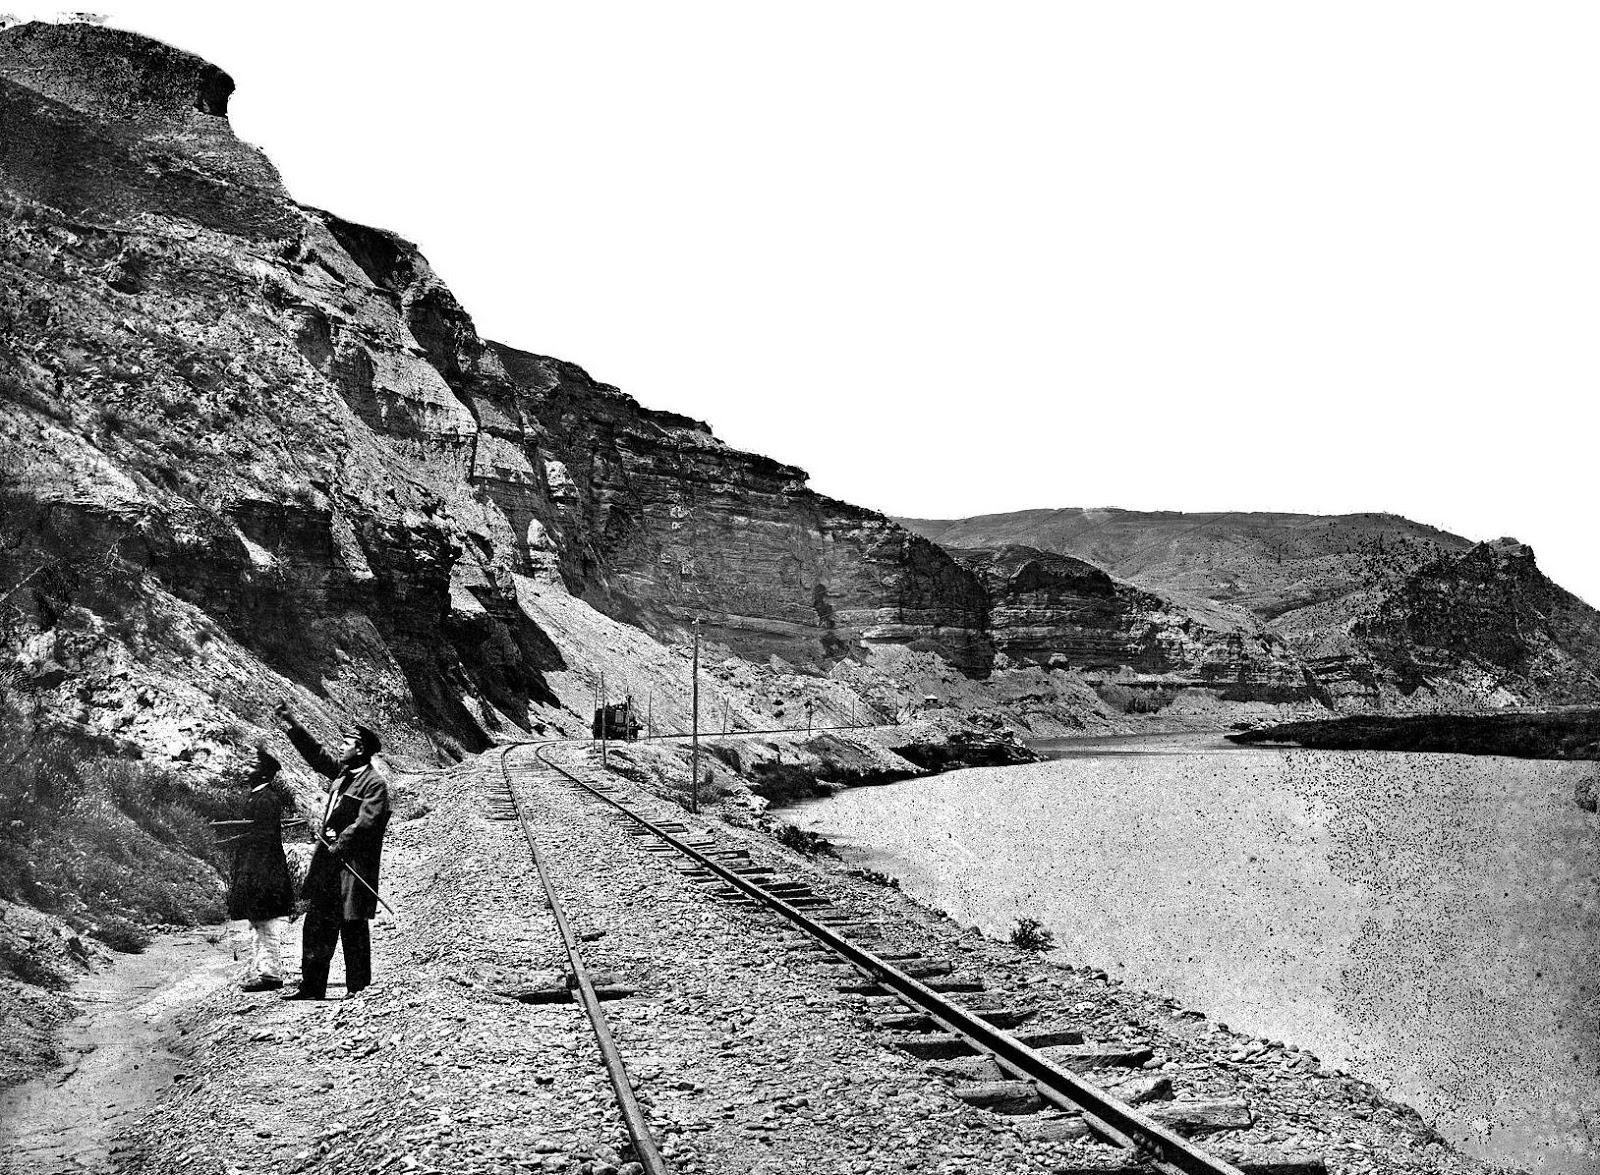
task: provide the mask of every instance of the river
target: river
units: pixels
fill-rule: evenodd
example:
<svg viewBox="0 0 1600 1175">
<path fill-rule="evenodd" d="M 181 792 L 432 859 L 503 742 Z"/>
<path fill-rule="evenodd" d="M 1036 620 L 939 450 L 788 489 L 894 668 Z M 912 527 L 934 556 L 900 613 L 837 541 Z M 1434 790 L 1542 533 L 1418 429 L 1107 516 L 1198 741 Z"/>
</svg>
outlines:
<svg viewBox="0 0 1600 1175">
<path fill-rule="evenodd" d="M 1238 1030 L 1300 1045 L 1419 1109 L 1447 1138 L 1484 1159 L 1565 1175 L 1600 1171 L 1600 829 L 1573 801 L 1573 785 L 1592 764 L 1430 754 L 1238 748 L 1214 735 L 1166 735 L 1039 744 L 1054 759 L 1038 765 L 966 770 L 882 787 L 856 789 L 800 806 L 788 818 L 833 840 L 847 854 L 900 879 L 905 892 L 1001 939 L 1018 916 L 1037 917 L 1055 934 L 1057 960 L 1097 965 L 1134 986 L 1173 996 Z"/>
</svg>

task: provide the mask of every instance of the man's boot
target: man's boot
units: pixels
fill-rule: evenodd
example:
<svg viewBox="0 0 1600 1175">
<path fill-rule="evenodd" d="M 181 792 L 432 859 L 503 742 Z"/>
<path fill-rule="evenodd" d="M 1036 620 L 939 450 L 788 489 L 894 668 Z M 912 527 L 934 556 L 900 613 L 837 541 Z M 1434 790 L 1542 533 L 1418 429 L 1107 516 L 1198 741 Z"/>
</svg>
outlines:
<svg viewBox="0 0 1600 1175">
<path fill-rule="evenodd" d="M 328 972 L 329 968 L 327 961 L 303 960 L 301 978 L 296 990 L 281 997 L 285 1000 L 320 1000 L 325 999 Z"/>
</svg>

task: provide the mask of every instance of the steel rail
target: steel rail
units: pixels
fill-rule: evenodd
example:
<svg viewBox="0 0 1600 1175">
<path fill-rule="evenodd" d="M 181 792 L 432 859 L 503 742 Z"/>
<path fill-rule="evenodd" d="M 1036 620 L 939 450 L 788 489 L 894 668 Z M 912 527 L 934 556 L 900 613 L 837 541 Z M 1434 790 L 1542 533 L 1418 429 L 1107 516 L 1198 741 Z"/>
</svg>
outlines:
<svg viewBox="0 0 1600 1175">
<path fill-rule="evenodd" d="M 666 843 L 741 892 L 778 913 L 882 985 L 925 1012 L 937 1023 L 1000 1062 L 1003 1068 L 1034 1084 L 1041 1096 L 1059 1108 L 1078 1113 L 1095 1132 L 1129 1150 L 1148 1165 L 1168 1175 L 1243 1175 L 1239 1168 L 1190 1144 L 1187 1140 L 1063 1068 L 1009 1034 L 943 998 L 939 993 L 703 854 L 545 756 L 543 744 L 535 752 L 540 761 L 633 820 Z"/>
<path fill-rule="evenodd" d="M 907 725 L 903 723 L 860 723 L 855 725 L 769 728 L 751 728 L 723 731 L 701 731 L 698 736 L 702 739 L 781 733 L 797 733 L 826 734 L 857 730 L 894 729 Z M 612 739 L 613 742 L 630 742 L 657 741 L 669 739 L 687 739 L 693 737 L 692 732 L 670 732 L 647 735 L 642 734 L 631 740 Z M 556 741 L 576 741 L 593 742 L 598 740 L 591 738 L 576 740 L 551 740 Z"/>
<path fill-rule="evenodd" d="M 597 994 L 534 834 L 511 781 L 507 761 L 510 751 L 526 744 L 513 744 L 502 751 L 500 762 L 503 777 L 520 825 L 531 850 L 550 909 L 566 948 L 578 996 L 588 1015 L 636 1157 L 647 1175 L 669 1175 L 670 1169 L 651 1135 L 648 1122 L 634 1092 L 632 1079 L 612 1036 Z M 535 755 L 548 766 L 555 766 L 542 756 L 543 744 L 535 744 Z"/>
</svg>

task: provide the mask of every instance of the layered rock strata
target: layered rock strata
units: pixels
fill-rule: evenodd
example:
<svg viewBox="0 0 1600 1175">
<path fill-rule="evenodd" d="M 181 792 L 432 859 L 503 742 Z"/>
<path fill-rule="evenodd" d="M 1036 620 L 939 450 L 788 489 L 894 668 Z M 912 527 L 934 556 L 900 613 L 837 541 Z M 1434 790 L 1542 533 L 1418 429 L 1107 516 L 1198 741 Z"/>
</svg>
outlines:
<svg viewBox="0 0 1600 1175">
<path fill-rule="evenodd" d="M 1201 602 L 1235 613 L 1245 610 L 1306 665 L 1317 696 L 1346 709 L 1511 706 L 1600 702 L 1600 613 L 1542 575 L 1529 548 L 1508 538 L 1482 545 L 1393 515 L 1318 516 L 1255 513 L 1197 514 L 1111 510 L 1053 510 L 948 520 L 901 520 L 945 546 L 1025 544 L 1084 561 L 1171 601 Z"/>
<path fill-rule="evenodd" d="M 1085 561 L 1021 546 L 1009 546 L 993 551 L 960 553 L 963 562 L 982 577 L 990 602 L 989 627 L 996 647 L 1014 662 L 1115 673 L 1124 669 L 1161 678 L 1164 684 L 1198 685 L 1219 689 L 1235 700 L 1304 698 L 1310 694 L 1303 667 L 1285 643 L 1244 613 L 1230 614 L 1219 608 L 1193 609 L 1119 581 Z"/>
<path fill-rule="evenodd" d="M 586 607 L 670 647 L 697 629 L 710 647 L 751 667 L 722 700 L 729 722 L 775 719 L 794 676 L 835 671 L 826 698 L 835 714 L 890 713 L 927 702 L 1072 728 L 1096 704 L 1073 673 L 1130 675 L 1252 699 L 1323 698 L 1325 682 L 1353 701 L 1400 696 L 1460 663 L 1462 644 L 1422 617 L 1425 594 L 1338 588 L 1338 616 L 1299 606 L 1281 636 L 1227 604 L 1126 583 L 1078 560 L 1022 550 L 962 559 L 878 514 L 811 492 L 803 470 L 722 445 L 702 422 L 642 405 L 571 364 L 486 341 L 416 248 L 398 236 L 294 204 L 267 159 L 234 137 L 225 116 L 233 82 L 212 65 L 144 38 L 95 27 L 26 25 L 0 32 L 0 184 L 11 215 L 0 243 L 0 442 L 5 452 L 0 550 L 14 668 L 48 720 L 75 726 L 115 748 L 179 748 L 193 759 L 225 750 L 284 692 L 298 695 L 314 722 L 360 712 L 409 754 L 454 754 L 522 729 L 580 729 L 600 670 L 633 673 Z M 1555 622 L 1543 653 L 1478 658 L 1482 674 L 1553 691 L 1590 655 L 1563 634 L 1584 629 L 1582 605 L 1550 597 Z M 625 687 L 659 691 L 664 712 L 682 719 L 677 669 Z M 1358 630 L 1348 624 L 1356 595 L 1371 607 Z M 1505 591 L 1483 605 L 1507 616 Z"/>
<path fill-rule="evenodd" d="M 980 582 L 941 550 L 873 513 L 812 493 L 801 470 L 721 445 L 700 422 L 648 409 L 569 364 L 487 343 L 414 246 L 399 237 L 294 204 L 263 155 L 234 137 L 225 116 L 232 80 L 200 59 L 134 35 L 85 25 L 25 25 L 0 32 L 0 98 L 6 121 L 0 180 L 11 214 L 0 248 L 4 529 L 0 573 L 14 590 L 11 642 L 44 711 L 116 746 L 174 742 L 181 714 L 200 715 L 190 737 L 219 750 L 231 715 L 258 721 L 274 694 L 299 691 L 316 718 L 359 711 L 411 753 L 477 748 L 500 731 L 582 724 L 581 705 L 549 681 L 595 651 L 552 641 L 541 592 L 565 591 L 664 640 L 686 636 L 690 623 L 726 651 L 813 668 L 885 645 L 927 650 L 980 677 L 993 664 Z"/>
</svg>

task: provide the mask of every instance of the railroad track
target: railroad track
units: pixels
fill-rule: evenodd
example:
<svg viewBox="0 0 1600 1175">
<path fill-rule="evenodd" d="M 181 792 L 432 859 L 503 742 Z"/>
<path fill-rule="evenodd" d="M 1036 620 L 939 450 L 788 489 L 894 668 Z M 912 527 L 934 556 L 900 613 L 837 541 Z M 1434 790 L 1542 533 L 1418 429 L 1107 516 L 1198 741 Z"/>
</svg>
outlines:
<svg viewBox="0 0 1600 1175">
<path fill-rule="evenodd" d="M 1005 1116 L 1028 1137 L 1044 1141 L 1094 1138 L 1109 1147 L 1106 1170 L 1184 1175 L 1308 1175 L 1325 1170 L 1320 1157 L 1275 1155 L 1239 1166 L 1203 1150 L 1158 1119 L 1161 1109 L 1143 1110 L 1084 1079 L 1078 1071 L 1126 1065 L 1130 1100 L 1149 1095 L 1163 1080 L 1137 1068 L 1152 1056 L 1149 1048 L 1087 1045 L 1075 1030 L 1028 1031 L 1034 1008 L 990 990 L 982 977 L 959 974 L 952 963 L 896 946 L 889 926 L 776 867 L 753 858 L 748 849 L 683 823 L 680 812 L 656 812 L 658 804 L 634 799 L 596 769 L 579 772 L 554 760 L 555 741 L 504 748 L 500 758 L 505 797 L 495 799 L 493 815 L 520 823 L 534 857 L 569 960 L 571 999 L 585 1006 L 637 1158 L 646 1175 L 663 1175 L 672 1169 L 653 1137 L 601 1005 L 605 998 L 631 993 L 589 970 L 511 777 L 510 755 L 530 747 L 535 758 L 637 839 L 642 851 L 676 862 L 682 875 L 731 905 L 784 921 L 820 955 L 839 960 L 839 993 L 879 999 L 898 1008 L 875 1016 L 875 1027 L 893 1043 L 954 1084 L 953 1095 L 973 1106 Z"/>
<path fill-rule="evenodd" d="M 630 742 L 650 742 L 688 740 L 697 737 L 703 741 L 722 738 L 771 734 L 787 734 L 802 733 L 814 735 L 853 731 L 892 729 L 903 727 L 905 723 L 881 722 L 834 726 L 805 726 L 762 728 L 735 728 L 724 730 L 702 730 L 696 735 L 691 732 L 664 732 L 638 735 L 633 741 L 614 736 L 607 741 L 614 746 L 625 746 Z M 578 741 L 598 744 L 602 740 L 590 738 Z"/>
</svg>

